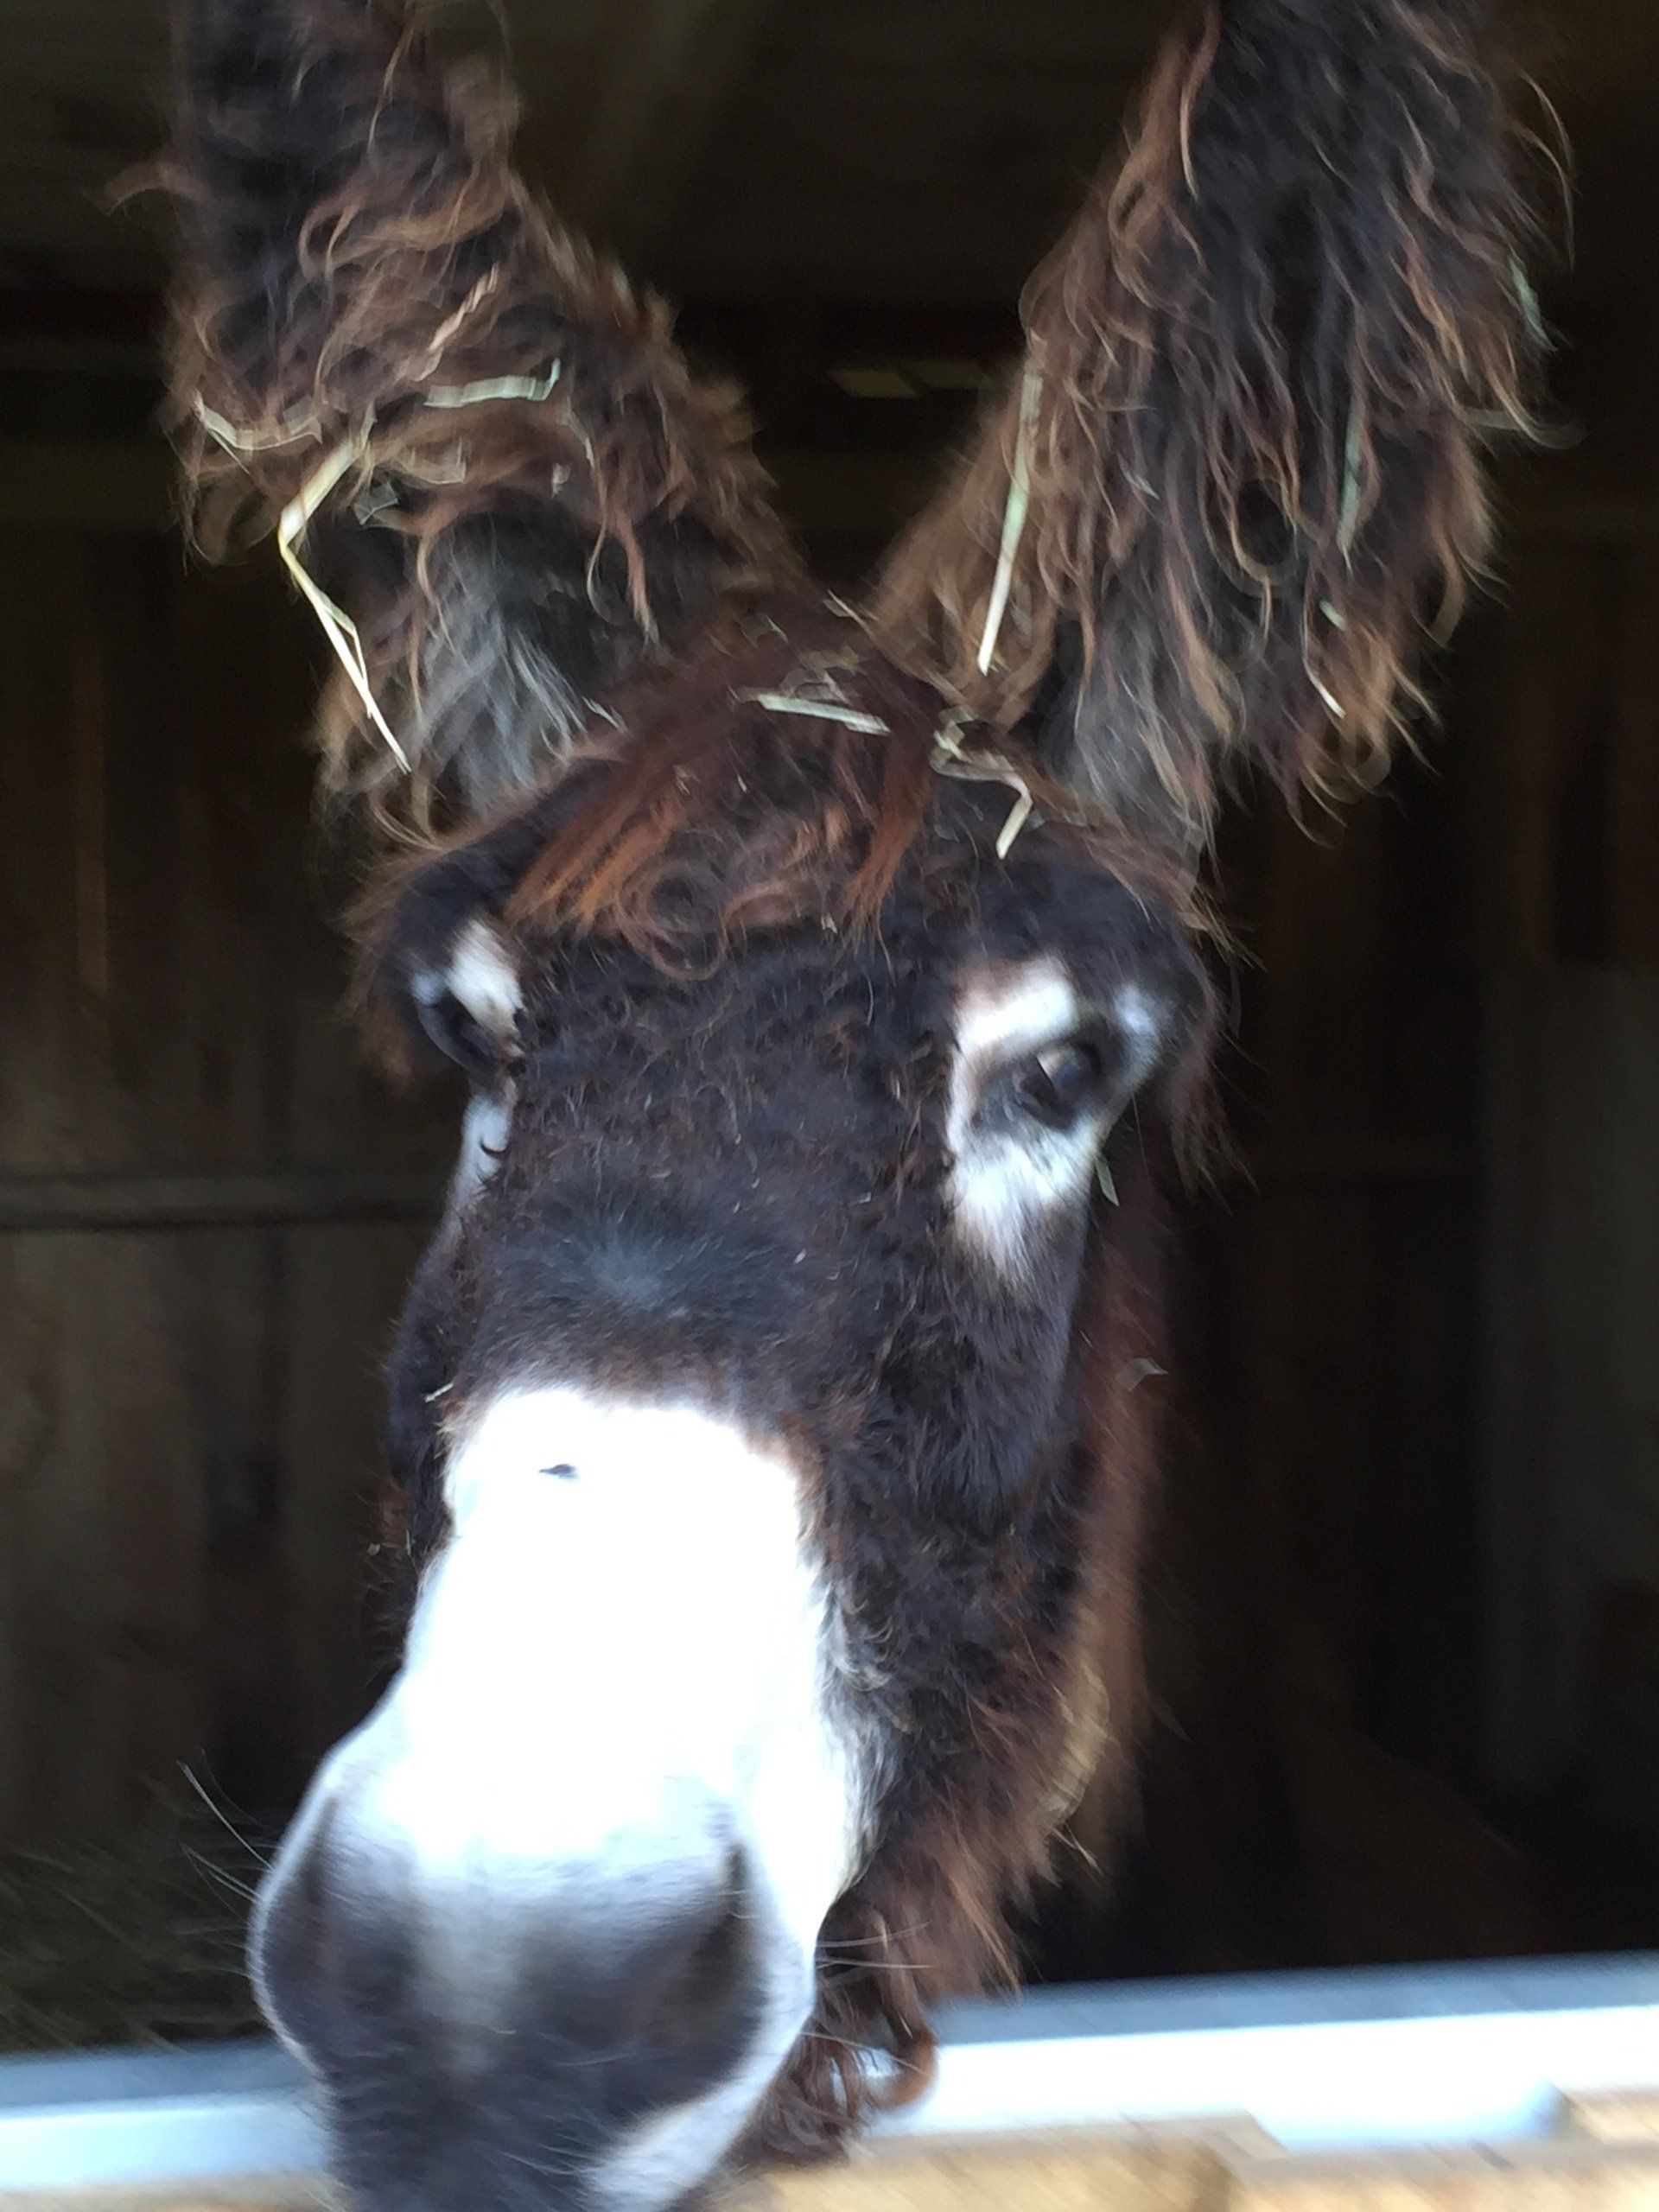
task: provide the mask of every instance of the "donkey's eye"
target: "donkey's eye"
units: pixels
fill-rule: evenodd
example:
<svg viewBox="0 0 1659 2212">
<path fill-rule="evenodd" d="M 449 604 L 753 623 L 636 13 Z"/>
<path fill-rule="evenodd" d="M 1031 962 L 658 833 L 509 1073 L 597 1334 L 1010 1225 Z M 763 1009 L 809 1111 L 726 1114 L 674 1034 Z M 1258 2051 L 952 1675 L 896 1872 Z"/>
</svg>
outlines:
<svg viewBox="0 0 1659 2212">
<path fill-rule="evenodd" d="M 1046 1047 L 1020 1065 L 1013 1075 L 1013 1095 L 1022 1111 L 1052 1128 L 1065 1128 L 1103 1097 L 1108 1081 L 1107 1055 L 1098 1040 L 1075 1037 Z"/>
<path fill-rule="evenodd" d="M 483 1025 L 454 993 L 444 991 L 431 998 L 416 1001 L 420 1024 L 435 1045 L 474 1082 L 485 1082 L 492 1077 L 498 1057 L 495 1041 Z"/>
</svg>

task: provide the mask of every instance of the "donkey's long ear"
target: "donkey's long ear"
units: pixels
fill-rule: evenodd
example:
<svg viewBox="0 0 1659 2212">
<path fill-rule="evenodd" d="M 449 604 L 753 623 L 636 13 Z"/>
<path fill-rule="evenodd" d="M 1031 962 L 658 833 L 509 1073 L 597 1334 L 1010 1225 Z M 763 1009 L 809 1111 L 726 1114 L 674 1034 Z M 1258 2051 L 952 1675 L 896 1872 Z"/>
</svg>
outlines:
<svg viewBox="0 0 1659 2212">
<path fill-rule="evenodd" d="M 181 111 L 168 177 L 182 206 L 184 255 L 175 309 L 175 399 L 205 542 L 222 546 L 250 497 L 277 524 L 285 554 L 334 641 L 343 665 L 327 727 L 340 778 L 424 811 L 435 796 L 474 810 L 543 772 L 613 685 L 644 657 L 791 563 L 731 394 L 696 382 L 670 341 L 664 314 L 550 219 L 510 167 L 511 105 L 486 70 L 443 59 L 426 24 L 399 0 L 187 0 Z"/>
<path fill-rule="evenodd" d="M 1217 0 L 1161 59 L 1128 153 L 1031 286 L 1024 372 L 954 486 L 899 544 L 876 588 L 873 620 L 887 648 L 978 716 L 1027 737 L 1048 767 L 1189 856 L 1203 845 L 1229 754 L 1256 758 L 1286 785 L 1332 785 L 1379 766 L 1408 702 L 1421 619 L 1450 620 L 1486 539 L 1478 448 L 1490 431 L 1525 426 L 1539 327 L 1518 251 L 1525 229 L 1500 92 L 1484 56 L 1478 0 Z"/>
</svg>

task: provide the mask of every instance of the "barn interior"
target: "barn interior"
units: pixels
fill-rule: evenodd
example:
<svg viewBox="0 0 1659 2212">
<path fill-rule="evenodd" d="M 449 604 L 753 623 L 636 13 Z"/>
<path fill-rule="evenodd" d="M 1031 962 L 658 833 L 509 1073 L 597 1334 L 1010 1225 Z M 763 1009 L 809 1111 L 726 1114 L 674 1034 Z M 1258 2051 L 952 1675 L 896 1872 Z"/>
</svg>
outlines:
<svg viewBox="0 0 1659 2212">
<path fill-rule="evenodd" d="M 1235 1160 L 1185 1201 L 1176 1421 L 1149 1588 L 1158 1696 L 1137 1812 L 1115 1843 L 1091 1805 L 1031 1934 L 1032 1974 L 1065 1980 L 1659 1947 L 1659 14 L 1648 0 L 1541 0 L 1516 30 L 1575 151 L 1572 249 L 1545 251 L 1538 286 L 1556 343 L 1551 448 L 1503 465 L 1497 575 L 1436 672 L 1444 724 L 1361 805 L 1300 819 L 1246 792 L 1225 825 L 1216 886 L 1234 940 L 1223 1086 Z M 313 809 L 305 728 L 324 650 L 265 549 L 219 573 L 187 556 L 156 416 L 161 255 L 151 211 L 108 191 L 159 139 L 168 32 L 158 0 L 0 0 L 0 2045 L 207 2032 L 240 2018 L 233 1929 L 253 1851 L 368 1693 L 377 1657 L 365 1569 L 378 1458 L 377 1362 L 442 1182 L 455 1100 L 389 1090 L 363 1062 L 346 1018 L 338 914 L 355 861 Z M 686 340 L 747 384 L 785 509 L 827 574 L 855 579 L 931 481 L 1013 346 L 1021 280 L 1068 214 L 1176 8 L 1146 0 L 510 0 L 527 165 L 566 211 L 679 304 Z"/>
</svg>

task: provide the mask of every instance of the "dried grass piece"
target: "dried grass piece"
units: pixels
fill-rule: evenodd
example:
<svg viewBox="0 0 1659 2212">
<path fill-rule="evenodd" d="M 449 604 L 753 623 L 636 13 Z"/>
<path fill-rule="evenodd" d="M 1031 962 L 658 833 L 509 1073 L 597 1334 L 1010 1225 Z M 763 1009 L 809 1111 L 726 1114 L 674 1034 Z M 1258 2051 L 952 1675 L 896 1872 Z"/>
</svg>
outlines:
<svg viewBox="0 0 1659 2212">
<path fill-rule="evenodd" d="M 250 2032 L 260 2024 L 243 1965 L 247 1910 L 262 1861 L 257 1847 L 236 1833 L 205 1798 L 158 1797 L 118 1840 L 0 1852 L 0 2052 L 19 2053 L 112 2045 L 169 2044 Z"/>
</svg>

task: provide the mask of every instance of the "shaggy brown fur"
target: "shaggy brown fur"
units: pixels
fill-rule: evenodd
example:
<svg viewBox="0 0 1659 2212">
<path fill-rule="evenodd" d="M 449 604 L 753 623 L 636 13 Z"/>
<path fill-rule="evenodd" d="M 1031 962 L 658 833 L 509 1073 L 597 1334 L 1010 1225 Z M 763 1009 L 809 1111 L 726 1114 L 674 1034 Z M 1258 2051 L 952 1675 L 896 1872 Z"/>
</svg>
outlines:
<svg viewBox="0 0 1659 2212">
<path fill-rule="evenodd" d="M 899 543 L 873 600 L 872 630 L 893 658 L 997 730 L 1020 732 L 1056 772 L 1076 779 L 1148 835 L 1197 849 L 1208 832 L 1229 753 L 1259 759 L 1285 787 L 1371 780 L 1412 703 L 1418 619 L 1426 603 L 1448 625 L 1489 537 L 1478 451 L 1495 431 L 1528 428 L 1537 333 L 1520 252 L 1525 231 L 1497 87 L 1478 38 L 1483 10 L 1471 0 L 1262 0 L 1255 6 L 1211 6 L 1162 58 L 1125 162 L 1101 180 L 1077 226 L 1033 281 L 1025 307 L 1029 355 L 958 482 Z M 1016 480 L 1028 501 L 999 623 L 990 611 Z"/>
<path fill-rule="evenodd" d="M 1416 626 L 1426 604 L 1446 627 L 1488 540 L 1478 449 L 1497 429 L 1527 427 L 1538 336 L 1510 141 L 1474 0 L 1273 0 L 1213 3 L 1161 62 L 1131 148 L 1030 289 L 1027 359 L 960 479 L 900 541 L 868 606 L 873 644 L 987 732 L 1087 792 L 1133 831 L 1196 862 L 1230 754 L 1323 789 L 1374 776 L 1418 693 Z M 511 103 L 488 71 L 446 60 L 399 0 L 268 8 L 206 7 L 185 60 L 190 95 L 168 175 L 184 213 L 188 268 L 174 321 L 176 418 L 204 543 L 222 550 L 250 505 L 275 515 L 346 459 L 308 531 L 308 562 L 359 607 L 370 690 L 410 766 L 407 773 L 342 672 L 322 717 L 333 775 L 419 826 L 493 803 L 554 766 L 642 662 L 663 666 L 704 627 L 799 585 L 732 393 L 688 374 L 660 308 L 548 217 L 510 168 Z M 483 397 L 505 378 L 544 397 Z"/>
<path fill-rule="evenodd" d="M 333 777 L 427 834 L 418 858 L 385 873 L 367 930 L 372 993 L 428 1029 L 458 930 L 481 918 L 511 950 L 527 1001 L 502 1064 L 474 1038 L 455 1052 L 487 1096 L 516 1085 L 514 1154 L 415 1287 L 394 1371 L 392 1433 L 415 1559 L 442 1539 L 440 1402 L 465 1364 L 466 1302 L 518 1238 L 552 1340 L 596 1325 L 575 1294 L 595 1240 L 663 1230 L 644 1198 L 620 1228 L 569 1166 L 604 1154 L 611 1192 L 693 1184 L 691 1252 L 729 1255 L 696 1283 L 690 1331 L 718 1329 L 721 1294 L 759 1334 L 767 1387 L 818 1414 L 825 1567 L 850 1620 L 884 1608 L 909 1670 L 870 1698 L 893 1762 L 873 1857 L 825 1928 L 818 2014 L 751 2136 L 769 2156 L 819 2151 L 925 2073 L 931 2005 L 1007 1971 L 1007 1912 L 1028 1891 L 1096 1742 L 1121 1771 L 1140 1713 L 1136 1566 L 1153 1459 L 1160 1279 L 1158 1131 L 1178 1140 L 1207 1047 L 1193 887 L 1230 762 L 1319 789 L 1375 773 L 1416 696 L 1419 622 L 1449 620 L 1486 544 L 1480 446 L 1527 421 L 1537 320 L 1518 257 L 1525 223 L 1477 0 L 1212 0 L 1160 65 L 1132 146 L 1030 292 L 1028 357 L 966 470 L 905 537 L 861 609 L 827 608 L 803 583 L 729 396 L 690 374 L 652 304 L 552 223 L 510 170 L 505 98 L 395 0 L 192 0 L 173 180 L 185 231 L 175 341 L 175 413 L 205 541 L 224 545 L 251 502 L 355 626 L 364 664 L 334 683 L 326 732 Z M 1051 953 L 1149 987 L 1171 1019 L 1169 1052 L 1117 1191 L 1056 1234 L 1048 1278 L 988 1289 L 957 1247 L 946 1198 L 947 943 L 964 966 Z M 718 1033 L 729 1058 L 717 1141 L 709 1089 L 664 1079 Z M 760 1281 L 742 1239 L 764 1254 L 769 1207 L 786 1220 L 789 1268 Z M 773 1157 L 772 1181 L 723 1185 L 748 1147 Z M 636 1350 L 624 1332 L 582 1352 L 598 1370 Z M 1032 1401 L 1036 1344 L 1054 1357 L 1050 1397 Z M 871 2047 L 900 2062 L 886 2090 L 867 2077 Z M 795 1268 L 839 1238 L 820 1283 Z M 738 1322 L 707 1357 L 737 1359 Z M 780 1337 L 772 1303 L 804 1306 Z"/>
<path fill-rule="evenodd" d="M 1026 1293 L 1066 1329 L 1058 1425 L 1021 1482 L 1022 1505 L 994 1504 L 989 1523 L 939 1497 L 933 1460 L 942 1432 L 968 1457 L 997 1452 L 999 1427 L 1016 1426 L 1020 1299 L 968 1279 L 931 1282 L 945 1162 L 936 1129 L 950 1058 L 918 995 L 950 981 L 949 947 L 963 925 L 999 947 L 1016 912 L 1051 945 L 1101 886 L 1123 892 L 1088 839 L 1049 824 L 1020 842 L 1005 880 L 988 867 L 1002 797 L 975 785 L 943 786 L 928 836 L 908 852 L 875 932 L 850 932 L 843 954 L 823 951 L 817 911 L 728 934 L 721 853 L 741 868 L 790 825 L 823 856 L 818 820 L 798 787 L 822 790 L 832 817 L 877 757 L 874 737 L 842 730 L 841 743 L 754 746 L 730 799 L 729 844 L 694 840 L 648 875 L 659 894 L 636 939 L 608 925 L 574 933 L 522 888 L 569 805 L 578 825 L 592 810 L 568 789 L 406 871 L 375 925 L 377 995 L 408 1020 L 411 985 L 479 916 L 508 928 L 514 966 L 536 982 L 538 1010 L 522 1023 L 521 1112 L 537 1112 L 531 1173 L 508 1174 L 502 1204 L 536 1208 L 566 1153 L 603 1162 L 607 1185 L 626 1189 L 639 1116 L 607 1096 L 609 1063 L 634 1064 L 713 1217 L 722 1219 L 729 1159 L 705 1143 L 700 1102 L 729 1079 L 753 1086 L 759 1124 L 772 1127 L 788 1064 L 810 1069 L 826 1052 L 821 1114 L 854 1089 L 893 1101 L 903 1143 L 860 1157 L 849 1127 L 829 1143 L 855 1167 L 855 1247 L 811 1283 L 811 1316 L 782 1324 L 771 1357 L 816 1478 L 815 1531 L 828 1580 L 858 1634 L 868 1633 L 882 1688 L 865 1720 L 901 1749 L 882 1798 L 877 1847 L 823 1929 L 819 2010 L 748 2139 L 751 2155 L 810 2158 L 832 2147 L 873 2108 L 916 2093 L 931 2060 L 929 2016 L 941 2000 L 1012 1975 L 1007 1918 L 1046 1872 L 1056 1834 L 1084 1783 L 1122 1783 L 1141 1725 L 1138 1555 L 1156 1452 L 1165 1157 L 1198 1112 L 1210 1040 L 1202 992 L 1190 993 L 1179 1056 L 1145 1103 L 1116 1168 L 1116 1203 L 1095 1202 L 1074 1311 L 1058 1283 Z M 398 1368 L 394 1394 L 420 1424 L 457 1373 L 448 1312 L 467 1265 L 437 1255 L 412 1310 L 430 1306 L 438 1333 Z M 822 1390 L 810 1383 L 815 1335 L 836 1347 L 872 1313 L 883 1274 L 909 1368 L 901 1414 L 889 1403 L 885 1366 L 832 1363 Z M 816 1135 L 775 1172 L 759 1128 L 741 1146 L 740 1221 L 764 1221 L 797 1179 L 821 1181 L 825 1159 Z M 605 1386 L 632 1396 L 652 1384 L 630 1326 L 605 1327 Z M 743 1038 L 735 1079 L 706 1039 L 757 988 L 766 1014 Z M 1150 893 L 1141 910 L 1153 944 L 1172 931 L 1164 902 Z M 718 1249 L 703 1257 L 703 1299 L 719 1313 Z M 858 854 L 856 836 L 824 868 L 842 886 Z M 698 1080 L 681 1096 L 662 1071 L 696 1061 Z M 571 1244 L 549 1263 L 579 1284 L 582 1253 Z M 771 1323 L 791 1292 L 762 1274 Z M 409 1532 L 416 1561 L 439 1538 L 423 1524 Z M 715 1320 L 711 1346 L 735 1347 L 735 1327 Z M 438 1487 L 430 1468 L 405 1487 L 429 1498 Z M 898 2059 L 895 2074 L 871 2074 L 871 2051 Z M 427 1467 L 420 1444 L 397 1456 Z"/>
<path fill-rule="evenodd" d="M 806 601 L 766 625 L 761 638 L 721 632 L 678 665 L 634 687 L 620 703 L 628 742 L 597 777 L 591 802 L 568 809 L 515 895 L 512 914 L 610 932 L 673 959 L 707 942 L 714 921 L 722 956 L 749 934 L 809 921 L 855 931 L 874 925 L 902 865 L 924 841 L 944 785 L 937 740 L 944 722 L 935 692 L 874 655 L 858 625 Z M 1078 814 L 1076 799 L 1032 765 L 1022 764 L 1017 781 L 1042 814 L 1075 828 L 1102 868 L 1203 926 L 1181 874 L 1100 809 Z M 759 702 L 798 690 L 809 699 L 828 688 L 855 722 L 781 714 Z M 989 772 L 969 779 L 1003 792 L 1003 819 L 1020 792 Z M 767 789 L 771 804 L 759 810 L 741 801 L 753 789 Z"/>
<path fill-rule="evenodd" d="M 175 301 L 172 382 L 176 423 L 203 543 L 221 552 L 255 515 L 275 517 L 338 454 L 351 461 L 322 506 L 308 558 L 359 608 L 372 690 L 410 765 L 407 774 L 340 675 L 322 721 L 332 775 L 422 826 L 459 800 L 475 811 L 555 766 L 593 715 L 592 702 L 649 657 L 667 658 L 726 603 L 789 582 L 796 570 L 734 392 L 694 378 L 671 341 L 666 311 L 548 217 L 509 166 L 513 109 L 493 71 L 443 60 L 430 27 L 393 0 L 306 0 L 278 8 L 236 0 L 198 10 L 181 64 L 187 92 L 167 180 L 178 199 L 191 277 Z M 489 388 L 514 379 L 546 396 L 490 398 Z"/>
<path fill-rule="evenodd" d="M 969 1792 L 923 1796 L 833 1912 L 823 1933 L 819 2011 L 752 2131 L 747 2154 L 778 2161 L 811 2160 L 833 2151 L 874 2112 L 900 2108 L 925 2094 L 933 2077 L 936 2047 L 931 2020 L 941 2000 L 1015 1982 L 1019 1965 L 1007 1934 L 1007 1913 L 1028 1902 L 1052 1870 L 1056 1843 L 1085 1788 L 1126 1798 L 1145 1717 L 1139 1581 L 1146 1517 L 1154 1491 L 1160 1437 L 1164 1223 L 1152 1163 L 1130 1154 L 1116 1209 L 1096 1211 L 1073 1353 L 1086 1412 L 1075 1444 L 1070 1488 L 1077 1504 L 1081 1580 L 1061 1681 L 1014 1671 L 986 1767 Z M 865 2054 L 887 2053 L 890 2069 L 873 2075 Z M 1025 1610 L 1012 1591 L 1006 1602 L 1011 1621 Z"/>
</svg>

